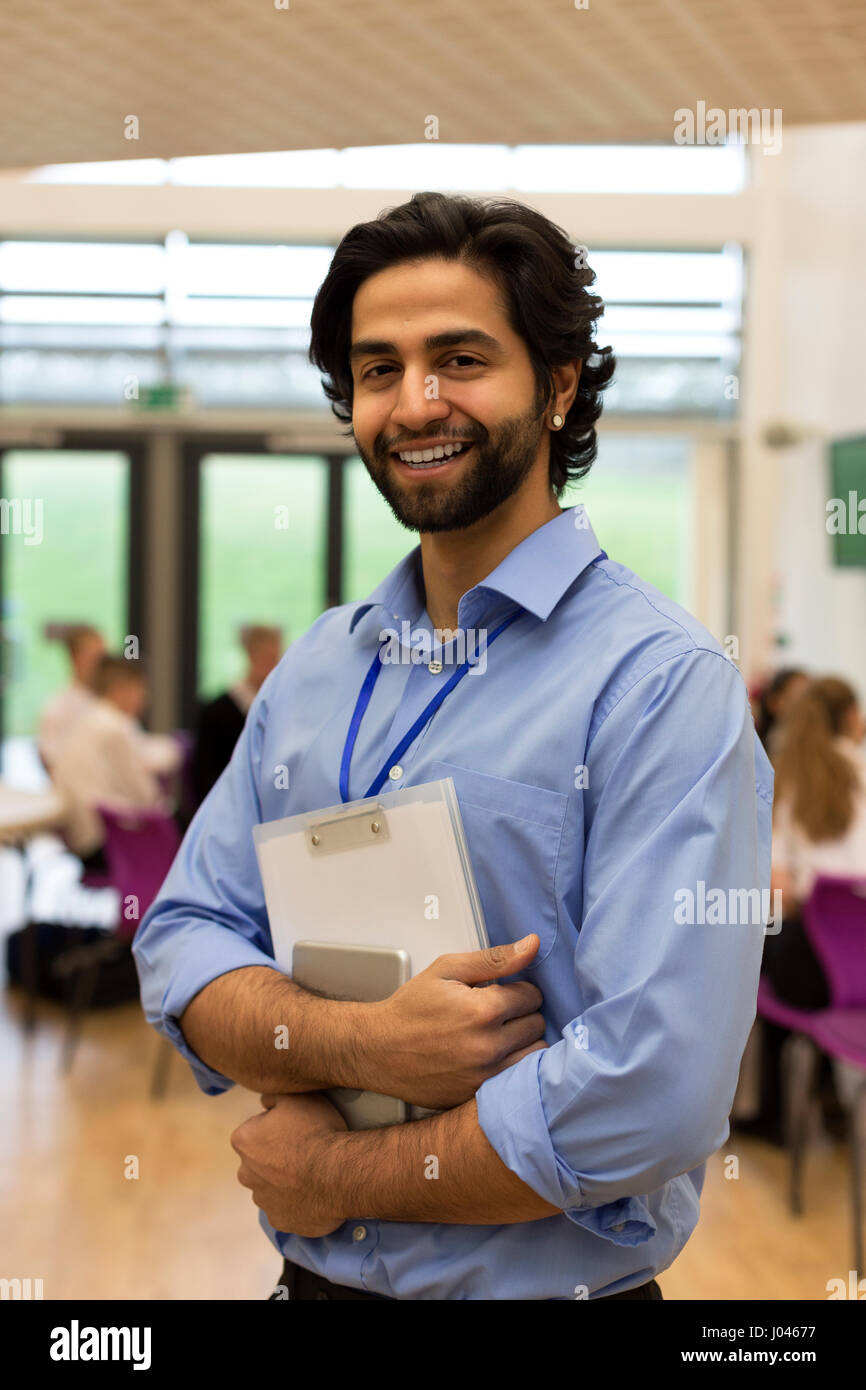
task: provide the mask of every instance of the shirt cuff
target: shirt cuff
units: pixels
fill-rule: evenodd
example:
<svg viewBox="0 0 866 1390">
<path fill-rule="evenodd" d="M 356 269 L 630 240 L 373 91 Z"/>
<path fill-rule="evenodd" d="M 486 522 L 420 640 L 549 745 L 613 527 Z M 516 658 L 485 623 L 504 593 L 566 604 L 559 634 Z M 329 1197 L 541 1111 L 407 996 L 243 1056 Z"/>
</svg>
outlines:
<svg viewBox="0 0 866 1390">
<path fill-rule="evenodd" d="M 179 1020 L 191 1000 L 212 981 L 224 974 L 248 966 L 264 966 L 278 970 L 273 958 L 264 953 L 237 932 L 225 930 L 218 949 L 219 965 L 215 964 L 212 942 L 196 945 L 197 932 L 191 932 L 188 948 L 173 964 L 172 976 L 161 1002 L 161 1011 L 156 1013 L 144 1007 L 148 1022 L 170 1041 L 189 1064 L 196 1082 L 205 1094 L 214 1095 L 223 1093 L 234 1085 L 234 1081 L 206 1064 L 187 1043 L 180 1027 Z M 132 946 L 145 998 L 144 971 L 150 969 L 145 946 Z"/>
<path fill-rule="evenodd" d="M 630 1246 L 645 1243 L 656 1234 L 657 1226 L 645 1201 L 640 1196 L 625 1196 L 614 1201 L 591 1205 L 582 1190 L 577 1175 L 554 1148 L 539 1088 L 538 1069 L 545 1052 L 539 1050 L 484 1082 L 475 1096 L 479 1124 L 487 1139 L 505 1165 L 545 1200 L 561 1209 L 572 1222 L 617 1245 Z"/>
<path fill-rule="evenodd" d="M 235 1083 L 203 1062 L 186 1042 L 176 1018 L 166 1015 L 155 1025 L 160 1033 L 171 1042 L 188 1063 L 199 1087 L 206 1095 L 218 1095 L 230 1089 Z"/>
</svg>

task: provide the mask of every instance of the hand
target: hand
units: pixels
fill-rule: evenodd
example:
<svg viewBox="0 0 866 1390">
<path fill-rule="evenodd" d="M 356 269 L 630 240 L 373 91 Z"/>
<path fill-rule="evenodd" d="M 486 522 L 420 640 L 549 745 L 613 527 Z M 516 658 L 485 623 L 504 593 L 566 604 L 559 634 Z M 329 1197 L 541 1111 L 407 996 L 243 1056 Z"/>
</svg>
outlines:
<svg viewBox="0 0 866 1390">
<path fill-rule="evenodd" d="M 328 1193 L 323 1190 L 320 1159 L 324 1150 L 333 1140 L 334 1133 L 348 1129 L 340 1114 L 322 1092 L 299 1094 L 262 1095 L 261 1100 L 265 1110 L 244 1122 L 231 1134 L 231 1144 L 242 1160 L 237 1175 L 240 1183 L 251 1189 L 253 1199 L 276 1230 L 313 1238 L 329 1235 L 348 1218 L 337 1209 Z"/>
<path fill-rule="evenodd" d="M 528 982 L 473 987 L 525 969 L 537 952 L 540 940 L 533 934 L 520 943 L 490 947 L 478 951 L 441 956 L 379 1004 L 368 1006 L 374 1013 L 373 1072 L 355 1084 L 431 1109 L 449 1108 L 470 1100 L 484 1080 L 509 1067 L 534 1050 L 543 1049 L 544 1019 L 538 1010 L 544 998 L 536 986 Z"/>
</svg>

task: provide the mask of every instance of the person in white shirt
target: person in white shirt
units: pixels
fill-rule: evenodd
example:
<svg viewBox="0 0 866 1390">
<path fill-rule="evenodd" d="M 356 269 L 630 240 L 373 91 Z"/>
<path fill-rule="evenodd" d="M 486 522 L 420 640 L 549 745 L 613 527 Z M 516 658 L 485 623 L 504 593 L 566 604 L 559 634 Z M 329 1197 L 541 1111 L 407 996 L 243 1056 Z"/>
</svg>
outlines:
<svg viewBox="0 0 866 1390">
<path fill-rule="evenodd" d="M 66 837 L 71 849 L 81 857 L 89 867 L 97 865 L 105 831 L 95 806 L 104 804 L 126 809 L 161 807 L 170 812 L 171 805 L 158 778 L 176 771 L 182 758 L 179 744 L 168 736 L 147 734 L 138 723 L 147 702 L 147 683 L 141 663 L 118 656 L 102 657 L 95 678 L 96 698 L 79 721 L 73 735 L 65 740 L 52 771 L 53 782 L 67 802 Z"/>
<path fill-rule="evenodd" d="M 793 702 L 780 725 L 774 747 L 775 791 L 772 851 L 772 888 L 782 892 L 782 929 L 778 934 L 765 936 L 762 970 L 779 999 L 799 1009 L 814 1010 L 828 1006 L 829 992 L 824 972 L 810 945 L 802 920 L 802 908 L 818 875 L 866 878 L 866 757 L 861 746 L 866 728 L 855 691 L 844 680 L 830 677 L 811 680 Z M 736 1126 L 781 1144 L 780 1052 L 789 1030 L 762 1023 L 761 1094 L 758 1116 Z M 822 1100 L 825 1124 L 839 1138 L 843 1132 L 832 1068 L 822 1062 Z"/>
<path fill-rule="evenodd" d="M 818 875 L 847 876 L 866 875 L 866 757 L 861 746 L 866 726 L 854 690 L 845 682 L 834 677 L 812 681 L 798 697 L 782 727 L 775 758 L 775 795 L 773 837 L 773 887 L 782 890 L 784 919 L 799 912 Z"/>
<path fill-rule="evenodd" d="M 50 772 L 64 742 L 94 701 L 93 682 L 98 665 L 105 652 L 105 642 L 100 632 L 92 626 L 83 624 L 70 627 L 64 635 L 72 670 L 72 681 L 46 704 L 40 717 L 37 735 L 37 747 L 45 767 Z"/>
</svg>

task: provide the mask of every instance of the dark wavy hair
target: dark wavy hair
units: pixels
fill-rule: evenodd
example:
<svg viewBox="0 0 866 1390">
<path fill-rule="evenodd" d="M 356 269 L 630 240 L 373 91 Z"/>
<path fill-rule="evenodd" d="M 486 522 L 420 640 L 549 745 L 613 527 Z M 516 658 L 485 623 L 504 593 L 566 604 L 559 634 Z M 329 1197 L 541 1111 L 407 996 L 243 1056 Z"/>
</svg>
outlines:
<svg viewBox="0 0 866 1390">
<path fill-rule="evenodd" d="M 342 238 L 313 304 L 309 358 L 323 375 L 323 388 L 339 421 L 352 421 L 353 380 L 349 362 L 352 304 L 358 288 L 369 276 L 399 263 L 436 257 L 463 262 L 492 278 L 502 293 L 510 325 L 527 346 L 542 405 L 552 398 L 552 370 L 579 359 L 583 362 L 576 396 L 562 428 L 550 434 L 550 483 L 558 497 L 569 482 L 587 474 L 598 452 L 595 425 L 602 411 L 601 393 L 612 379 L 616 363 L 610 347 L 599 349 L 594 340 L 595 323 L 603 313 L 603 301 L 587 289 L 597 278 L 564 231 L 534 209 L 511 199 L 489 200 L 424 191 L 368 222 L 357 224 Z"/>
</svg>

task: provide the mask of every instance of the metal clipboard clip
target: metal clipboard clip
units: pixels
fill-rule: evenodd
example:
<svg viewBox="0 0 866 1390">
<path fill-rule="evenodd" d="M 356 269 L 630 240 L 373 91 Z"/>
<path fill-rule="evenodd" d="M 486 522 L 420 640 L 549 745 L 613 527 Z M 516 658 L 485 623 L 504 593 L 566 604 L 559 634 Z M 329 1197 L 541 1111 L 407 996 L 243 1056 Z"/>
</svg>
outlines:
<svg viewBox="0 0 866 1390">
<path fill-rule="evenodd" d="M 350 808 L 334 816 L 308 821 L 304 831 L 304 837 L 309 853 L 315 857 L 388 842 L 390 837 L 387 815 L 382 803 L 365 804 L 359 808 Z"/>
</svg>

